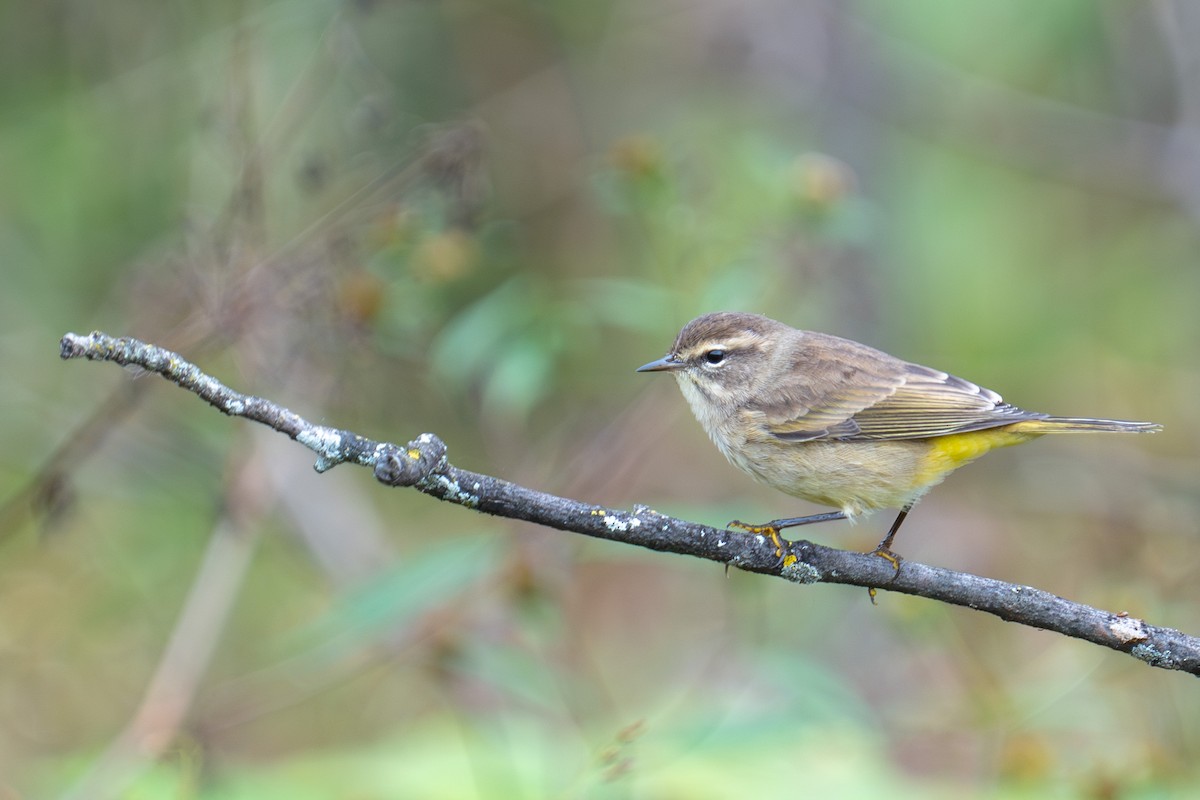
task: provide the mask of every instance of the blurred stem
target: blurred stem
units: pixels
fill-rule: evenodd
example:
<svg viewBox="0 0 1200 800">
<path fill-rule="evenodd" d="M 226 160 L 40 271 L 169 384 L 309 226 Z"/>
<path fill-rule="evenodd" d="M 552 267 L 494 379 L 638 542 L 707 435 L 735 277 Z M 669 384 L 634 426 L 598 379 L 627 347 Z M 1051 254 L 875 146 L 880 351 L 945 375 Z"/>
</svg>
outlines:
<svg viewBox="0 0 1200 800">
<path fill-rule="evenodd" d="M 171 637 L 140 705 L 129 724 L 64 797 L 79 800 L 121 796 L 140 774 L 155 762 L 175 739 L 196 695 L 198 685 L 207 670 L 254 553 L 265 496 L 255 496 L 245 488 L 268 485 L 263 478 L 261 459 L 254 453 L 233 470 L 226 493 L 226 508 L 214 527 L 206 552 Z"/>
<path fill-rule="evenodd" d="M 18 532 L 29 517 L 42 513 L 49 522 L 71 506 L 72 496 L 66 476 L 71 468 L 93 453 L 128 415 L 135 410 L 146 393 L 147 383 L 125 383 L 92 408 L 93 412 L 69 434 L 36 471 L 28 483 L 0 504 L 0 541 Z"/>
</svg>

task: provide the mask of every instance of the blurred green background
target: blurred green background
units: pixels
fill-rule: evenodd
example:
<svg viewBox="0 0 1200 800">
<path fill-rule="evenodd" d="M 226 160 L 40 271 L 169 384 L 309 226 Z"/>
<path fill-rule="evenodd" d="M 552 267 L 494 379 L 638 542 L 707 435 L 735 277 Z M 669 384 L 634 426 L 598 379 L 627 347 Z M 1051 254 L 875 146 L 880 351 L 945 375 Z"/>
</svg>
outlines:
<svg viewBox="0 0 1200 800">
<path fill-rule="evenodd" d="M 57 0 L 0 6 L 0 398 L 0 797 L 258 798 L 1193 797 L 1200 791 L 1200 688 L 1193 680 L 1087 644 L 919 599 L 831 586 L 805 587 L 483 516 L 380 485 L 350 466 L 319 477 L 302 447 L 212 409 L 159 379 L 56 357 L 61 334 L 97 328 L 173 347 L 237 389 L 270 397 L 315 420 L 401 443 L 428 429 L 444 437 L 455 464 L 592 502 L 624 507 L 640 502 L 709 525 L 817 511 L 752 483 L 712 449 L 670 380 L 632 371 L 664 353 L 681 324 L 704 311 L 739 308 L 861 340 L 982 383 L 1032 410 L 1161 421 L 1162 436 L 1061 438 L 991 455 L 936 489 L 908 521 L 898 547 L 909 558 L 1046 589 L 1069 598 L 1200 634 L 1199 394 L 1200 10 L 1191 3 L 742 0 L 129 2 Z M 837 547 L 871 548 L 891 516 L 854 527 L 823 525 L 804 534 Z"/>
</svg>

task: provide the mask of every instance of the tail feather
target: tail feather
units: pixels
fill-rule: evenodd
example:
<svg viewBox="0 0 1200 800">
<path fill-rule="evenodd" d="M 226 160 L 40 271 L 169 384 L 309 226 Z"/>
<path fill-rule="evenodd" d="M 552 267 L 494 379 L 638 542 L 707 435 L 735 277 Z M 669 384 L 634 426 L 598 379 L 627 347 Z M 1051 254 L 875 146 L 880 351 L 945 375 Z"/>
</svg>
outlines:
<svg viewBox="0 0 1200 800">
<path fill-rule="evenodd" d="M 1154 433 L 1163 430 L 1160 424 L 1150 422 L 1050 416 L 1045 418 L 1029 420 L 1013 424 L 1010 428 L 1024 433 L 1037 434 L 1083 432 L 1113 432 Z"/>
</svg>

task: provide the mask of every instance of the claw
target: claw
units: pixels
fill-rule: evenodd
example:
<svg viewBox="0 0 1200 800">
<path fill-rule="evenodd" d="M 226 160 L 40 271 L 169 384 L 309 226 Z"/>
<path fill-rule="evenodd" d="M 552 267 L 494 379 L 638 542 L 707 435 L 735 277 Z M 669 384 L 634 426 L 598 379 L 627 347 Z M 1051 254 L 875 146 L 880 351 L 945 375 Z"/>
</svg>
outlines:
<svg viewBox="0 0 1200 800">
<path fill-rule="evenodd" d="M 737 528 L 756 535 L 766 535 L 775 547 L 775 556 L 783 561 L 785 549 L 790 548 L 790 543 L 781 537 L 777 528 L 771 525 L 751 525 L 735 519 L 728 524 L 726 528 Z"/>
<path fill-rule="evenodd" d="M 903 560 L 902 556 L 881 545 L 868 553 L 870 555 L 874 555 L 883 558 L 892 564 L 896 573 L 898 573 L 900 568 L 900 564 Z"/>
</svg>

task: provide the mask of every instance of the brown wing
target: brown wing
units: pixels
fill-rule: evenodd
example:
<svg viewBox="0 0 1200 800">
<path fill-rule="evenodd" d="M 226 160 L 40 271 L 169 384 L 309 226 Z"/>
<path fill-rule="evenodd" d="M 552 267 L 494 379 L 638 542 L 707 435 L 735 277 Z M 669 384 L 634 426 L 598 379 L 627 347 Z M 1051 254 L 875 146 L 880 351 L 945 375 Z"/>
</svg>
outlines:
<svg viewBox="0 0 1200 800">
<path fill-rule="evenodd" d="M 1023 420 L 1046 418 L 1044 414 L 1029 412 L 1006 403 L 996 393 L 952 375 L 901 360 L 858 343 L 818 334 L 806 334 L 805 341 L 792 355 L 786 379 L 763 390 L 751 411 L 768 434 L 787 441 L 806 441 L 822 439 L 855 440 L 920 439 L 1000 426 Z"/>
</svg>

